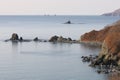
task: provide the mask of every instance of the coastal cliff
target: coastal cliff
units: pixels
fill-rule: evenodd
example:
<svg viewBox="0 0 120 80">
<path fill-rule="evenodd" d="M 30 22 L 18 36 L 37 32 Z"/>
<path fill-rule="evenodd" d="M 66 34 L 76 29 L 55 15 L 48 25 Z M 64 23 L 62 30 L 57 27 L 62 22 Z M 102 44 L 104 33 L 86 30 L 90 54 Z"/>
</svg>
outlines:
<svg viewBox="0 0 120 80">
<path fill-rule="evenodd" d="M 98 64 L 104 64 L 102 63 L 107 64 L 110 60 L 111 62 L 111 60 L 116 62 L 117 65 L 120 65 L 120 21 L 118 21 L 109 26 L 107 26 L 103 29 L 99 31 L 96 31 L 94 30 L 90 32 L 86 33 L 82 35 L 80 41 L 82 42 L 86 42 L 90 43 L 91 42 L 95 42 L 102 43 L 101 50 L 99 54 L 99 56 L 97 60 L 94 62 Z"/>
</svg>

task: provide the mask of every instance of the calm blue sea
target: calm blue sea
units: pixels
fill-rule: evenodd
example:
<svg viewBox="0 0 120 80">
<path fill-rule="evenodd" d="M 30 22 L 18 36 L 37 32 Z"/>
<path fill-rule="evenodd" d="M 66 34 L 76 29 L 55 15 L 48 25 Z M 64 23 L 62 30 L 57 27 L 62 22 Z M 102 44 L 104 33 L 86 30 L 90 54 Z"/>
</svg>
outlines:
<svg viewBox="0 0 120 80">
<path fill-rule="evenodd" d="M 98 54 L 100 50 L 100 49 L 96 47 L 78 44 L 60 43 L 55 43 L 57 44 L 46 42 L 47 43 L 39 42 L 25 42 L 21 43 L 3 42 L 3 40 L 8 39 L 9 39 L 12 33 L 17 33 L 25 39 L 32 39 L 36 37 L 38 37 L 41 39 L 48 39 L 52 36 L 57 35 L 59 36 L 70 37 L 73 39 L 79 39 L 81 35 L 94 29 L 99 30 L 112 23 L 120 19 L 120 17 L 115 17 L 95 16 L 0 16 L 0 80 L 109 80 L 109 75 L 101 74 L 97 74 L 93 68 L 88 67 L 88 63 L 82 63 L 81 58 L 82 55 Z M 65 22 L 69 20 L 74 24 L 62 24 Z"/>
<path fill-rule="evenodd" d="M 79 39 L 81 34 L 85 34 L 83 33 L 90 31 L 94 29 L 98 30 L 106 26 L 107 25 L 112 23 L 119 19 L 120 19 L 120 17 L 113 17 L 97 16 L 0 16 L 0 39 L 6 39 L 10 37 L 12 33 L 17 33 L 24 38 L 28 38 L 33 39 L 31 38 L 38 37 L 44 39 L 49 39 L 51 36 L 56 35 L 67 37 L 71 37 L 75 39 Z M 66 22 L 70 19 L 73 24 L 69 25 L 65 24 L 62 24 Z"/>
</svg>

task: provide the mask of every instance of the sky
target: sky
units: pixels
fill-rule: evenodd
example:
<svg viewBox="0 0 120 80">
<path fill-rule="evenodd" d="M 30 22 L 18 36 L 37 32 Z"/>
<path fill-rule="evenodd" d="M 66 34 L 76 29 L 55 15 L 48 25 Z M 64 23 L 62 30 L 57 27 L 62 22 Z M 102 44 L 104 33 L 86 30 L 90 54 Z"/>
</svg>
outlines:
<svg viewBox="0 0 120 80">
<path fill-rule="evenodd" d="M 53 14 L 60 15 L 99 15 L 104 13 L 113 11 L 120 8 L 120 0 L 0 0 L 0 15 L 42 15 L 46 14 L 55 15 Z"/>
</svg>

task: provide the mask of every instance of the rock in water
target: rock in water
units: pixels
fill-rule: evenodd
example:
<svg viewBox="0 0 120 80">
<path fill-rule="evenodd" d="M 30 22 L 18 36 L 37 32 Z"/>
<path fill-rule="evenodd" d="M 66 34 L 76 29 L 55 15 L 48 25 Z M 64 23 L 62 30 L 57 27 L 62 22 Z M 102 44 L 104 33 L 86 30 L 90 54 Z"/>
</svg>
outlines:
<svg viewBox="0 0 120 80">
<path fill-rule="evenodd" d="M 39 40 L 37 36 L 36 38 L 32 39 L 35 41 L 38 41 Z"/>
<path fill-rule="evenodd" d="M 69 41 L 72 41 L 72 39 L 70 38 L 66 39 Z"/>
<path fill-rule="evenodd" d="M 65 24 L 71 24 L 71 23 L 70 19 L 69 21 L 65 22 Z"/>
<path fill-rule="evenodd" d="M 23 39 L 24 38 L 20 37 L 20 41 L 23 41 Z"/>
<path fill-rule="evenodd" d="M 64 38 L 61 36 L 56 40 L 59 42 L 63 42 Z"/>
<path fill-rule="evenodd" d="M 12 40 L 19 40 L 19 37 L 17 33 L 13 33 L 11 38 L 9 39 Z"/>
<path fill-rule="evenodd" d="M 67 43 L 73 43 L 78 42 L 76 40 L 72 40 L 69 36 L 69 38 L 67 38 L 60 36 L 54 36 L 50 38 L 49 42 L 54 42 Z"/>
<path fill-rule="evenodd" d="M 49 41 L 52 42 L 56 42 L 57 41 L 59 37 L 55 35 L 56 36 L 51 37 Z"/>
</svg>

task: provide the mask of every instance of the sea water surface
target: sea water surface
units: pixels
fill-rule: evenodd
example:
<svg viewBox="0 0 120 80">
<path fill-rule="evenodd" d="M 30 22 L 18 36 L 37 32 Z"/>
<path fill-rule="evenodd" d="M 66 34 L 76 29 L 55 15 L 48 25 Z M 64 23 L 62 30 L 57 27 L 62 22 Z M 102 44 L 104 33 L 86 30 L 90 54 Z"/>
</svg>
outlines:
<svg viewBox="0 0 120 80">
<path fill-rule="evenodd" d="M 88 63 L 82 63 L 81 58 L 82 57 L 80 56 L 93 54 L 94 55 L 99 53 L 100 49 L 96 47 L 78 44 L 60 43 L 53 43 L 45 42 L 47 43 L 41 42 L 24 42 L 20 43 L 14 42 L 5 42 L 2 40 L 8 39 L 10 38 L 12 33 L 18 33 L 18 35 L 23 37 L 25 39 L 32 39 L 36 37 L 38 37 L 41 39 L 48 39 L 52 36 L 57 35 L 59 36 L 70 37 L 73 39 L 80 39 L 80 35 L 81 35 L 94 29 L 99 30 L 112 23 L 120 19 L 120 17 L 115 17 L 95 16 L 0 16 L 0 80 L 109 80 L 109 75 L 99 74 L 96 73 L 95 69 L 88 67 Z M 69 20 L 74 24 L 62 24 L 65 22 Z"/>
</svg>

